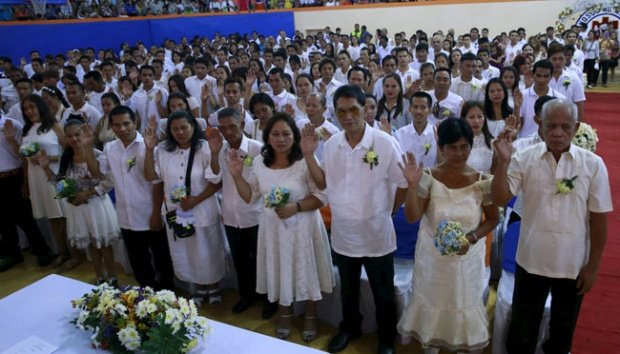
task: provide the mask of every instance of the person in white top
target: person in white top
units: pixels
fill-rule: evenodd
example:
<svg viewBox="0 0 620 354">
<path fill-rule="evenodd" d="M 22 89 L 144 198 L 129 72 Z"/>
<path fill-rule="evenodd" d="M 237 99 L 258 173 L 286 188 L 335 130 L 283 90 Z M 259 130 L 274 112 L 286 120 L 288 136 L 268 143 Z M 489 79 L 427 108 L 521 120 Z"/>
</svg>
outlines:
<svg viewBox="0 0 620 354">
<path fill-rule="evenodd" d="M 155 72 L 152 66 L 144 65 L 140 69 L 140 79 L 143 85 L 132 95 L 130 106 L 136 113 L 140 124 L 139 131 L 144 132 L 150 119 L 155 118 L 157 122 L 168 115 L 166 109 L 166 105 L 168 101 L 168 91 L 160 86 L 155 84 L 154 79 Z"/>
<path fill-rule="evenodd" d="M 578 67 L 580 73 L 583 73 L 584 67 L 585 54 L 582 50 L 577 47 L 577 33 L 569 29 L 566 34 L 566 45 L 572 45 L 574 48 L 574 53 L 572 59 L 572 63 Z"/>
<path fill-rule="evenodd" d="M 345 85 L 339 88 L 334 95 L 336 115 L 344 130 L 330 138 L 325 145 L 324 162 L 320 168 L 313 154 L 318 145 L 318 137 L 311 125 L 303 129 L 302 150 L 311 175 L 319 188 L 326 188 L 332 211 L 332 245 L 340 275 L 343 319 L 340 325 L 340 331 L 330 342 L 328 348 L 330 352 L 338 352 L 346 348 L 349 342 L 361 335 L 361 316 L 359 312 L 359 280 L 362 265 L 366 269 L 373 292 L 376 307 L 379 342 L 378 353 L 393 353 L 396 334 L 396 321 L 394 289 L 394 270 L 393 253 L 396 249 L 396 238 L 391 215 L 401 205 L 406 194 L 406 182 L 399 168 L 401 152 L 397 142 L 386 133 L 369 127 L 364 120 L 365 93 L 358 87 Z"/>
<path fill-rule="evenodd" d="M 115 66 L 113 62 L 108 61 L 104 61 L 104 62 L 100 64 L 99 69 L 101 73 L 106 86 L 106 90 L 112 89 L 115 93 L 118 89 L 117 79 L 113 76 L 115 76 Z"/>
<path fill-rule="evenodd" d="M 284 72 L 282 69 L 275 67 L 269 72 L 268 79 L 270 85 L 273 90 L 268 94 L 275 103 L 275 111 L 284 111 L 286 106 L 292 106 L 296 104 L 296 96 L 292 94 L 285 90 L 284 83 Z"/>
<path fill-rule="evenodd" d="M 580 80 L 571 73 L 570 71 L 566 70 L 566 62 L 564 52 L 564 46 L 558 43 L 552 43 L 547 50 L 548 59 L 552 64 L 554 69 L 549 83 L 549 87 L 562 94 L 569 100 L 577 105 L 578 115 L 579 122 L 584 120 L 584 104 L 586 100 L 583 86 Z"/>
<path fill-rule="evenodd" d="M 573 76 L 579 80 L 580 85 L 584 86 L 583 75 L 583 69 L 576 65 L 573 60 L 573 56 L 577 50 L 574 45 L 564 45 L 565 66 L 566 70 L 570 72 Z"/>
<path fill-rule="evenodd" d="M 521 228 L 516 258 L 517 265 L 511 319 L 507 343 L 508 353 L 533 353 L 536 349 L 544 304 L 550 292 L 553 297 L 551 307 L 550 336 L 543 345 L 543 351 L 551 353 L 570 353 L 574 330 L 583 296 L 594 286 L 607 236 L 607 214 L 613 210 L 607 168 L 600 157 L 571 143 L 579 126 L 576 107 L 572 102 L 561 99 L 546 102 L 542 110 L 542 129 L 544 142 L 513 154 L 512 142 L 508 134 L 499 137 L 494 144 L 498 157 L 498 164 L 492 186 L 493 201 L 498 205 L 503 205 L 515 195 L 522 192 L 524 200 Z"/>
<path fill-rule="evenodd" d="M 30 95 L 34 93 L 34 88 L 33 83 L 31 79 L 21 78 L 16 81 L 15 86 L 19 99 L 19 103 L 13 105 L 7 112 L 7 116 L 13 119 L 18 121 L 23 124 L 25 122 L 21 106 L 24 99 Z"/>
<path fill-rule="evenodd" d="M 521 53 L 521 50 L 523 45 L 519 43 L 519 35 L 517 31 L 511 30 L 509 34 L 510 43 L 506 46 L 504 54 L 505 54 L 504 65 L 511 65 L 516 56 Z"/>
<path fill-rule="evenodd" d="M 463 46 L 459 48 L 461 51 L 463 55 L 467 53 L 471 53 L 475 55 L 477 54 L 477 50 L 473 44 L 470 34 L 467 34 L 467 33 L 462 36 L 462 40 Z"/>
<path fill-rule="evenodd" d="M 482 81 L 474 77 L 474 67 L 478 58 L 472 53 L 466 53 L 461 57 L 460 71 L 461 73 L 459 77 L 453 78 L 450 88 L 450 91 L 460 96 L 466 101 L 476 101 L 480 102 L 484 101 L 484 86 Z"/>
<path fill-rule="evenodd" d="M 435 89 L 429 92 L 433 100 L 433 104 L 431 112 L 436 122 L 440 122 L 445 119 L 451 117 L 459 117 L 464 102 L 463 98 L 449 91 L 451 84 L 451 71 L 447 68 L 439 68 L 435 70 L 434 77 L 434 83 Z"/>
<path fill-rule="evenodd" d="M 537 128 L 534 118 L 535 113 L 534 108 L 535 103 L 538 98 L 545 95 L 565 99 L 564 95 L 552 89 L 549 84 L 553 70 L 553 66 L 549 60 L 542 60 L 535 63 L 533 68 L 534 84 L 529 88 L 522 92 L 523 100 L 520 110 L 521 124 L 521 129 L 519 133 L 519 137 L 526 137 L 536 132 Z"/>
<path fill-rule="evenodd" d="M 488 49 L 480 49 L 478 52 L 478 57 L 482 63 L 482 76 L 487 82 L 493 78 L 499 78 L 500 74 L 500 70 L 495 67 L 490 65 L 489 61 L 490 57 Z"/>
<path fill-rule="evenodd" d="M 101 101 L 101 97 L 107 92 L 105 83 L 101 74 L 99 71 L 90 71 L 84 75 L 84 79 L 83 84 L 87 91 L 87 102 L 94 107 L 100 112 L 103 117 L 104 114 L 103 109 Z"/>
<path fill-rule="evenodd" d="M 351 68 L 351 58 L 350 54 L 346 51 L 341 51 L 338 55 L 337 60 L 338 68 L 334 75 L 334 79 L 339 82 L 343 83 L 347 82 L 347 76 L 348 72 Z"/>
<path fill-rule="evenodd" d="M 9 85 L 2 88 L 0 91 L 2 98 L 2 102 L 4 102 L 4 108 L 5 112 L 9 109 L 14 105 L 19 103 L 20 101 L 19 97 L 16 90 L 16 82 L 21 78 L 26 78 L 24 73 L 21 69 L 17 68 L 11 68 L 4 73 L 9 77 L 10 81 Z"/>
<path fill-rule="evenodd" d="M 407 48 L 400 47 L 396 49 L 396 57 L 398 66 L 395 72 L 399 76 L 403 90 L 402 95 L 408 99 L 413 94 L 415 87 L 414 83 L 420 79 L 419 70 L 414 69 L 410 66 L 410 62 L 411 56 Z M 390 74 L 386 74 L 382 79 L 382 89 L 383 87 L 383 79 Z M 379 98 L 383 96 L 376 96 Z"/>
<path fill-rule="evenodd" d="M 338 133 L 340 129 L 326 119 L 325 120 L 324 114 L 327 108 L 325 96 L 319 93 L 310 93 L 306 99 L 305 110 L 307 115 L 307 119 L 303 119 L 296 122 L 301 131 L 307 124 L 311 124 L 317 131 L 320 141 L 315 153 L 316 157 L 320 163 L 324 161 L 323 147 L 326 141 L 332 136 Z"/>
<path fill-rule="evenodd" d="M 395 132 L 394 136 L 399 143 L 403 153 L 412 153 L 415 157 L 417 161 L 422 163 L 424 167 L 432 167 L 436 165 L 438 156 L 437 151 L 436 130 L 434 125 L 429 122 L 428 118 L 430 114 L 432 103 L 432 97 L 426 92 L 419 91 L 413 94 L 410 101 L 410 112 L 413 118 L 413 122 L 399 129 Z"/>
<path fill-rule="evenodd" d="M 244 120 L 239 111 L 233 108 L 227 107 L 217 112 L 218 129 L 210 130 L 207 137 L 212 154 L 211 165 L 212 172 L 221 178 L 222 184 L 222 198 L 221 202 L 222 214 L 222 221 L 224 225 L 237 277 L 238 288 L 240 299 L 232 308 L 232 313 L 237 314 L 243 312 L 249 308 L 258 298 L 256 291 L 256 262 L 258 227 L 261 205 L 263 201 L 259 198 L 247 204 L 238 194 L 233 178 L 228 169 L 228 163 L 231 151 L 237 151 L 244 161 L 242 174 L 246 179 L 251 172 L 253 159 L 260 154 L 262 142 L 245 137 L 243 132 Z M 264 301 L 262 317 L 266 319 L 271 317 L 277 309 L 277 304 Z"/>
<path fill-rule="evenodd" d="M 225 108 L 233 108 L 240 112 L 244 121 L 244 128 L 249 128 L 254 120 L 249 112 L 243 108 L 241 101 L 243 89 L 243 84 L 238 78 L 227 78 L 223 85 L 223 93 L 227 107 L 223 107 L 209 116 L 207 121 L 208 125 L 214 127 L 218 125 L 218 113 Z"/>
<path fill-rule="evenodd" d="M 163 186 L 161 182 L 154 184 L 146 180 L 144 176 L 144 168 L 145 146 L 143 137 L 137 130 L 135 113 L 128 106 L 117 106 L 109 113 L 110 125 L 117 138 L 104 146 L 103 154 L 99 159 L 101 172 L 109 176 L 113 180 L 116 199 L 115 205 L 122 236 L 136 281 L 143 287 L 149 286 L 156 290 L 163 289 L 174 289 L 173 279 L 174 275 L 166 234 L 161 216 L 162 190 Z M 159 280 L 156 279 L 156 270 L 159 274 Z"/>
<path fill-rule="evenodd" d="M 384 76 L 376 80 L 374 83 L 372 94 L 376 97 L 379 98 L 383 96 L 383 77 L 397 72 L 398 67 L 398 63 L 397 58 L 390 54 L 384 57 L 381 62 Z M 407 66 L 409 62 L 409 56 L 407 56 Z"/>
<path fill-rule="evenodd" d="M 315 83 L 315 89 L 326 97 L 328 109 L 326 113 L 326 117 L 331 119 L 335 118 L 334 109 L 334 103 L 333 99 L 335 91 L 341 86 L 345 84 L 335 79 L 334 75 L 336 68 L 335 62 L 329 58 L 323 58 L 319 64 L 319 70 L 321 74 L 321 80 L 317 80 Z"/>
<path fill-rule="evenodd" d="M 202 57 L 196 59 L 193 66 L 195 75 L 185 79 L 185 85 L 187 90 L 191 97 L 199 99 L 199 111 L 203 117 L 209 116 L 204 112 L 213 112 L 217 106 L 217 102 L 215 97 L 218 97 L 217 86 L 217 78 L 207 75 L 208 66 L 212 65 L 206 58 Z"/>
<path fill-rule="evenodd" d="M 70 109 L 65 110 L 61 123 L 63 126 L 69 118 L 81 120 L 85 123 L 89 124 L 93 131 L 96 130 L 97 125 L 102 115 L 97 109 L 85 101 L 85 90 L 82 84 L 78 82 L 71 82 L 66 85 L 66 96 L 67 100 L 71 105 Z"/>
</svg>

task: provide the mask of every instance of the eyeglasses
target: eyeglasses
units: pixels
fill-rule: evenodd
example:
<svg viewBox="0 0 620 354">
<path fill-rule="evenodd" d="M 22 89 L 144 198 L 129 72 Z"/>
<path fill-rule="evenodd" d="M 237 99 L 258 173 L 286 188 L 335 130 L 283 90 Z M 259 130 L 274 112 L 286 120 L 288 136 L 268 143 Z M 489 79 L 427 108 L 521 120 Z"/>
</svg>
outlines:
<svg viewBox="0 0 620 354">
<path fill-rule="evenodd" d="M 336 115 L 338 118 L 342 118 L 346 116 L 348 112 L 349 113 L 354 116 L 358 116 L 360 113 L 362 109 L 362 107 L 358 105 L 354 105 L 348 108 L 344 108 L 340 107 L 336 109 Z"/>
</svg>

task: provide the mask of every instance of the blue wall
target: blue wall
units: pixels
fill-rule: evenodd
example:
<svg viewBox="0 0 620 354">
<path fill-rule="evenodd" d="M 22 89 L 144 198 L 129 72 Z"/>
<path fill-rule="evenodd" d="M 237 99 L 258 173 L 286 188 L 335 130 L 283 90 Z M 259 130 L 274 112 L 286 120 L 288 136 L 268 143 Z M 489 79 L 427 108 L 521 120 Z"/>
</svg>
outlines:
<svg viewBox="0 0 620 354">
<path fill-rule="evenodd" d="M 134 19 L 107 21 L 76 21 L 57 23 L 51 21 L 41 24 L 22 24 L 0 25 L 0 56 L 9 56 L 14 60 L 14 64 L 18 64 L 21 57 L 28 58 L 31 50 L 36 49 L 40 51 L 42 55 L 64 53 L 68 50 L 77 48 L 92 47 L 96 49 L 103 49 L 112 48 L 119 52 L 121 42 L 128 42 L 132 44 L 139 40 L 143 41 L 147 47 L 153 44 L 160 45 L 166 37 L 177 41 L 183 36 L 190 38 L 196 35 L 212 37 L 214 33 L 229 34 L 237 32 L 244 34 L 255 30 L 262 34 L 275 36 L 279 30 L 284 29 L 290 37 L 294 34 L 294 17 L 292 11 L 279 11 L 248 14 L 235 14 L 165 18 L 150 17 L 143 19 Z"/>
</svg>

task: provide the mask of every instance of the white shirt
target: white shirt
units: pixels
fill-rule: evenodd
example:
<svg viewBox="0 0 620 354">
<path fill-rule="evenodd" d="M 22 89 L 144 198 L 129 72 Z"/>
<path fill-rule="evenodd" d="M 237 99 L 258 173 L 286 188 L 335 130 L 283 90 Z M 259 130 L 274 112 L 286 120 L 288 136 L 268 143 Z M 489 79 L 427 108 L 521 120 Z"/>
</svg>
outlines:
<svg viewBox="0 0 620 354">
<path fill-rule="evenodd" d="M 584 66 L 585 56 L 584 52 L 580 49 L 575 47 L 575 50 L 573 54 L 572 63 L 578 67 L 581 73 L 582 71 L 583 73 Z"/>
<path fill-rule="evenodd" d="M 446 118 L 452 116 L 456 117 L 460 117 L 461 111 L 464 101 L 462 97 L 449 91 L 445 99 L 438 101 L 435 94 L 435 90 L 432 90 L 428 93 L 431 95 L 433 102 L 431 113 L 437 121 L 441 122 Z"/>
<path fill-rule="evenodd" d="M 410 152 L 414 154 L 417 163 L 422 162 L 424 167 L 433 168 L 437 162 L 437 144 L 435 136 L 435 128 L 431 123 L 427 123 L 426 126 L 421 134 L 417 132 L 412 122 L 411 123 L 397 130 L 394 135 L 400 146 L 403 153 Z"/>
<path fill-rule="evenodd" d="M 326 119 L 324 119 L 322 124 L 314 129 L 319 130 L 326 129 L 332 136 L 340 132 L 340 130 L 337 126 L 330 122 Z M 324 148 L 325 140 L 321 134 L 317 134 L 319 135 L 319 141 L 318 146 L 314 154 L 318 161 L 321 163 L 324 161 Z M 312 122 L 307 118 L 299 120 L 295 122 L 300 131 L 304 128 L 305 125 Z"/>
<path fill-rule="evenodd" d="M 297 100 L 296 96 L 292 94 L 285 90 L 283 90 L 278 94 L 276 95 L 272 92 L 268 93 L 270 97 L 271 97 L 275 104 L 275 111 L 282 111 L 284 110 L 284 106 L 288 104 L 292 106 L 296 105 L 296 100 Z"/>
<path fill-rule="evenodd" d="M 461 54 L 471 53 L 475 55 L 477 55 L 477 50 L 474 46 L 474 44 L 473 42 L 469 48 L 465 48 L 464 46 L 459 48 L 459 50 L 463 53 Z"/>
<path fill-rule="evenodd" d="M 516 258 L 517 263 L 529 273 L 555 278 L 576 279 L 580 271 L 588 261 L 590 244 L 589 229 L 589 212 L 604 213 L 612 211 L 611 195 L 607 170 L 604 163 L 600 157 L 586 150 L 571 144 L 568 152 L 563 153 L 557 163 L 544 142 L 518 152 L 513 155 L 508 171 L 508 181 L 511 193 L 516 196 L 522 190 L 524 203 L 520 235 Z M 569 194 L 558 194 L 555 185 L 556 180 L 575 177 L 574 188 Z"/>
<path fill-rule="evenodd" d="M 534 110 L 534 106 L 536 101 L 539 97 L 534 90 L 534 86 L 522 91 L 523 101 L 522 105 L 520 109 L 520 113 L 522 120 L 522 125 L 521 130 L 519 133 L 519 138 L 526 137 L 537 132 L 538 126 L 534 120 L 535 111 Z M 548 91 L 545 95 L 558 98 L 565 99 L 565 96 L 549 87 Z"/>
<path fill-rule="evenodd" d="M 101 92 L 100 93 L 92 91 L 87 94 L 87 101 L 90 105 L 94 107 L 100 112 L 101 116 L 105 115 L 104 114 L 102 105 L 101 101 L 101 97 L 108 91 L 105 90 Z"/>
<path fill-rule="evenodd" d="M 207 75 L 201 80 L 195 75 L 185 79 L 185 85 L 187 90 L 189 94 L 197 99 L 199 104 L 199 112 L 202 112 L 202 102 L 200 98 L 202 97 L 202 88 L 209 82 L 212 88 L 212 93 L 213 97 L 218 97 L 217 86 L 217 82 L 216 78 Z"/>
<path fill-rule="evenodd" d="M 4 126 L 7 121 L 12 121 L 13 125 L 16 129 L 15 140 L 20 144 L 22 136 L 23 125 L 20 122 L 5 116 L 0 116 L 0 172 L 6 172 L 22 167 L 22 162 L 19 156 L 15 153 L 10 145 L 6 139 L 4 135 Z"/>
<path fill-rule="evenodd" d="M 327 85 L 325 92 L 326 103 L 327 109 L 324 115 L 328 118 L 335 118 L 335 112 L 334 108 L 333 99 L 335 92 L 338 88 L 346 84 L 343 83 L 333 78 Z M 320 93 L 320 86 L 323 80 L 319 80 L 315 82 L 315 89 Z M 347 82 L 349 81 L 344 81 Z"/>
<path fill-rule="evenodd" d="M 16 104 L 20 103 L 19 97 L 15 87 L 12 83 L 7 86 L 3 87 L 0 91 L 2 97 L 2 101 L 3 101 L 5 105 L 5 109 L 7 109 L 11 107 Z"/>
<path fill-rule="evenodd" d="M 522 45 L 518 43 L 514 46 L 513 46 L 509 43 L 506 48 L 505 51 L 505 56 L 504 65 L 512 65 L 512 63 L 514 59 L 517 55 L 521 53 Z"/>
<path fill-rule="evenodd" d="M 350 257 L 381 257 L 396 250 L 396 238 L 391 215 L 393 207 L 396 187 L 407 188 L 407 184 L 398 166 L 402 154 L 396 140 L 384 132 L 365 126 L 364 136 L 355 148 L 351 148 L 345 137 L 345 132 L 340 132 L 326 141 L 323 167 L 325 172 L 328 196 L 332 213 L 332 246 L 335 252 Z M 379 164 L 372 168 L 362 160 L 372 148 L 377 154 Z"/>
<path fill-rule="evenodd" d="M 151 89 L 147 91 L 143 88 L 138 89 L 132 96 L 130 106 L 136 113 L 140 117 L 141 123 L 140 131 L 143 132 L 148 125 L 148 122 L 153 115 L 158 123 L 163 118 L 159 112 L 156 96 L 159 91 L 162 96 L 162 101 L 158 104 L 165 107 L 166 103 L 168 100 L 168 91 L 157 85 L 153 85 Z"/>
<path fill-rule="evenodd" d="M 471 81 L 464 81 L 460 75 L 459 77 L 453 78 L 451 84 L 450 91 L 462 97 L 464 101 L 472 101 L 484 102 L 484 85 L 482 81 L 477 79 L 472 76 Z"/>
<path fill-rule="evenodd" d="M 17 103 L 10 107 L 10 108 L 7 113 L 7 116 L 23 124 L 24 124 L 24 119 L 23 114 L 21 108 L 21 103 Z"/>
<path fill-rule="evenodd" d="M 228 170 L 228 164 L 231 148 L 228 142 L 224 141 L 223 146 L 219 154 L 220 173 L 216 176 L 222 180 L 221 214 L 224 225 L 239 228 L 247 228 L 255 226 L 259 224 L 259 218 L 263 201 L 261 197 L 254 200 L 249 204 L 240 197 L 232 177 Z M 237 150 L 239 155 L 244 160 L 243 177 L 247 180 L 251 173 L 252 167 L 251 162 L 248 166 L 245 162 L 245 157 L 249 156 L 253 159 L 260 154 L 262 143 L 258 141 L 243 136 L 240 146 Z"/>
<path fill-rule="evenodd" d="M 96 108 L 89 104 L 85 102 L 83 106 L 80 109 L 76 110 L 72 106 L 65 110 L 61 123 L 61 126 L 65 124 L 70 115 L 78 115 L 82 117 L 85 121 L 85 123 L 88 123 L 95 132 L 98 123 L 102 116 Z M 86 114 L 85 120 L 83 114 Z"/>
<path fill-rule="evenodd" d="M 549 83 L 549 87 L 562 94 L 569 100 L 575 103 L 582 102 L 586 101 L 583 84 L 572 72 L 565 69 L 562 73 L 556 80 L 553 74 Z"/>
<path fill-rule="evenodd" d="M 428 63 L 432 64 L 434 68 L 434 64 L 428 56 L 426 62 L 422 63 L 419 61 L 417 59 L 410 63 L 409 66 L 411 68 L 417 72 L 419 73 L 422 65 Z M 399 74 L 401 73 L 399 72 L 398 72 Z"/>
<path fill-rule="evenodd" d="M 391 54 L 391 52 L 393 48 L 389 45 L 385 48 L 380 45 L 377 45 L 376 48 L 376 52 L 379 56 L 382 61 L 384 57 Z"/>
<path fill-rule="evenodd" d="M 334 79 L 339 82 L 343 83 L 348 82 L 348 78 L 347 76 L 348 72 L 351 68 L 351 66 L 349 66 L 346 72 L 343 72 L 341 68 L 338 68 L 335 73 L 334 75 Z"/>
<path fill-rule="evenodd" d="M 495 78 L 499 78 L 500 74 L 500 70 L 497 68 L 491 65 L 488 65 L 490 66 L 487 69 L 483 69 L 482 72 L 482 77 L 488 82 L 490 79 Z"/>
<path fill-rule="evenodd" d="M 412 84 L 419 79 L 420 79 L 420 75 L 418 71 L 414 69 L 410 66 L 409 65 L 407 69 L 405 72 L 401 72 L 400 69 L 397 69 L 396 72 L 400 77 L 403 90 L 403 94 L 407 91 Z M 383 96 L 377 96 L 377 99 L 379 99 Z M 381 93 L 383 93 L 382 86 L 381 84 Z"/>
<path fill-rule="evenodd" d="M 124 144 L 118 139 L 105 144 L 103 152 L 99 159 L 101 172 L 107 175 L 113 181 L 116 195 L 116 209 L 120 228 L 136 231 L 149 231 L 149 222 L 153 207 L 153 183 L 146 180 L 144 176 L 144 166 L 145 146 L 143 137 L 137 132 L 136 139 L 125 148 Z M 134 161 L 132 168 L 129 163 L 130 159 Z"/>
</svg>

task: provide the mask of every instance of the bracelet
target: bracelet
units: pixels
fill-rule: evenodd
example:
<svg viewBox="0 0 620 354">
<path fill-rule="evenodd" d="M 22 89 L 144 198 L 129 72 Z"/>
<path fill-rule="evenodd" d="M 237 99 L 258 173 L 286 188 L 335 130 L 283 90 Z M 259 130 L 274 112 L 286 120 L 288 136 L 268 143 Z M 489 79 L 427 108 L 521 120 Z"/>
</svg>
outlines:
<svg viewBox="0 0 620 354">
<path fill-rule="evenodd" d="M 302 212 L 302 210 L 301 206 L 299 202 L 296 202 L 296 208 L 298 213 L 301 212 Z"/>
<path fill-rule="evenodd" d="M 479 239 L 479 238 L 476 234 L 476 233 L 472 231 L 473 232 L 471 232 L 467 235 L 472 235 L 474 239 L 474 241 L 472 242 L 468 242 L 471 244 L 472 244 L 476 243 Z"/>
</svg>

